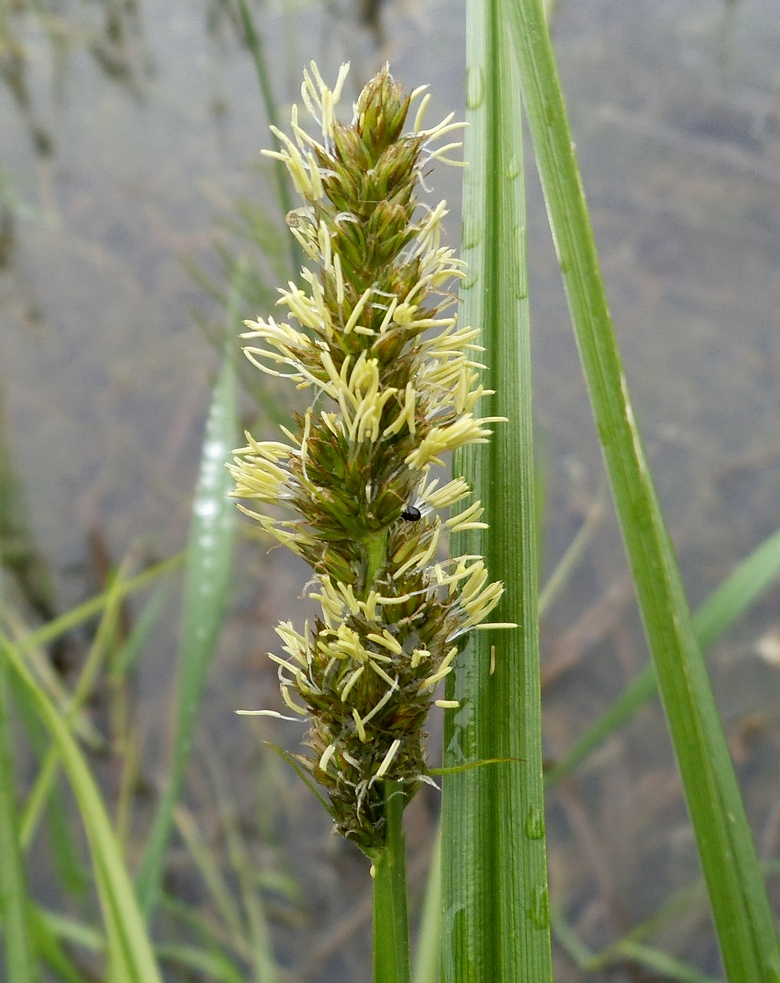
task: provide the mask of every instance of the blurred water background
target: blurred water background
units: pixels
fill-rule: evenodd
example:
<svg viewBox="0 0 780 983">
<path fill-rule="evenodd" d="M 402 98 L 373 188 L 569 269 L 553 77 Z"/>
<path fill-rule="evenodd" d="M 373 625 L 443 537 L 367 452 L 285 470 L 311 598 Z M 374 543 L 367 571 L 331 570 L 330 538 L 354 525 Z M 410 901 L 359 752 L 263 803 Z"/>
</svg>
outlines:
<svg viewBox="0 0 780 983">
<path fill-rule="evenodd" d="M 268 163 L 258 152 L 271 144 L 254 68 L 232 0 L 96 0 L 92 3 L 3 1 L 0 32 L 0 399 L 5 466 L 25 507 L 34 553 L 17 590 L 33 617 L 62 612 L 98 590 L 107 569 L 131 550 L 160 559 L 182 548 L 217 355 L 209 339 L 225 312 L 203 281 L 228 289 L 221 255 L 245 253 L 275 288 L 271 262 L 241 237 L 242 220 L 283 245 L 287 234 Z M 554 22 L 556 49 L 615 323 L 636 407 L 692 604 L 697 603 L 780 522 L 780 23 L 774 0 L 561 0 Z M 245 830 L 267 893 L 277 955 L 292 980 L 364 980 L 370 963 L 370 885 L 362 857 L 335 840 L 313 797 L 257 737 L 295 748 L 300 729 L 276 723 L 253 727 L 231 713 L 236 706 L 278 706 L 275 672 L 265 657 L 277 618 L 298 618 L 305 570 L 283 553 L 242 544 L 230 612 L 204 706 L 187 801 L 219 854 L 216 786 L 222 781 Z M 590 946 L 602 947 L 699 875 L 694 847 L 659 708 L 655 703 L 611 739 L 550 797 L 551 895 Z M 464 112 L 465 6 L 454 0 L 273 0 L 253 9 L 283 121 L 298 94 L 302 69 L 314 57 L 328 81 L 350 60 L 349 100 L 384 60 L 405 85 L 431 84 L 430 120 Z M 561 755 L 643 666 L 647 658 L 615 523 L 607 507 L 578 568 L 544 619 L 546 738 L 551 761 Z M 532 305 L 540 459 L 545 485 L 545 570 L 551 571 L 585 520 L 605 500 L 601 465 L 536 177 L 528 166 Z M 767 859 L 780 853 L 780 590 L 776 587 L 716 648 L 710 663 L 760 851 Z M 138 668 L 137 705 L 149 805 L 165 759 L 179 599 L 171 595 L 169 613 Z M 700 903 L 662 928 L 659 940 L 670 950 L 715 975 L 718 962 L 706 911 Z M 418 903 L 438 800 L 428 788 L 409 813 L 411 886 Z M 458 243 L 460 170 L 438 166 L 429 184 L 449 202 L 448 234 Z M 172 856 L 169 889 L 206 906 L 204 888 L 180 847 Z M 586 978 L 559 952 L 555 970 L 562 983 Z M 635 983 L 652 979 L 624 966 L 598 978 Z M 50 877 L 44 860 L 34 876 L 45 895 Z M 78 664 L 78 637 L 61 656 Z M 246 423 L 257 419 L 256 403 L 245 399 Z M 139 836 L 143 831 L 144 796 L 139 794 Z"/>
</svg>

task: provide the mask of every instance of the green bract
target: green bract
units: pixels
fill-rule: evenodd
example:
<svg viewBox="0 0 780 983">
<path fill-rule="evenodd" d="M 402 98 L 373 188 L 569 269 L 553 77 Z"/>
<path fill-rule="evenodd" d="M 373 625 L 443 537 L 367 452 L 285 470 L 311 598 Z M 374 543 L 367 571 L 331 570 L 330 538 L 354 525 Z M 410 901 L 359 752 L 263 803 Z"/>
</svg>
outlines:
<svg viewBox="0 0 780 983">
<path fill-rule="evenodd" d="M 293 234 L 319 269 L 302 271 L 306 291 L 290 283 L 280 300 L 298 326 L 268 318 L 248 323 L 246 355 L 261 370 L 315 390 L 314 403 L 286 434 L 289 442 L 257 442 L 249 435 L 232 468 L 238 497 L 289 509 L 292 519 L 244 508 L 270 535 L 308 561 L 315 573 L 307 595 L 318 601 L 322 612 L 300 632 L 288 622 L 277 627 L 286 656 L 274 656 L 286 705 L 312 722 L 305 742 L 314 754 L 298 759 L 327 790 L 337 828 L 369 853 L 382 847 L 384 834 L 383 780 L 402 782 L 410 797 L 424 776 L 423 727 L 438 683 L 450 672 L 460 636 L 482 623 L 501 598 L 503 585 L 490 582 L 481 556 L 438 559 L 443 532 L 483 527 L 479 501 L 444 521 L 438 513 L 468 498 L 470 488 L 461 477 L 442 485 L 428 473 L 449 450 L 488 439 L 490 418 L 479 418 L 474 411 L 481 394 L 475 328 L 458 328 L 450 282 L 463 276 L 462 264 L 439 240 L 445 202 L 432 209 L 419 203 L 414 192 L 423 167 L 454 145 L 431 150 L 431 142 L 461 125 L 447 119 L 430 131 L 421 127 L 428 96 L 423 97 L 411 132 L 403 132 L 410 104 L 424 89 L 405 97 L 385 68 L 361 91 L 350 127 L 339 123 L 333 112 L 348 69 L 343 66 L 334 90 L 327 89 L 313 63 L 302 87 L 303 102 L 322 130 L 317 140 L 302 130 L 293 107 L 292 140 L 279 131 L 283 152 L 265 152 L 284 161 L 305 204 L 287 217 Z"/>
</svg>

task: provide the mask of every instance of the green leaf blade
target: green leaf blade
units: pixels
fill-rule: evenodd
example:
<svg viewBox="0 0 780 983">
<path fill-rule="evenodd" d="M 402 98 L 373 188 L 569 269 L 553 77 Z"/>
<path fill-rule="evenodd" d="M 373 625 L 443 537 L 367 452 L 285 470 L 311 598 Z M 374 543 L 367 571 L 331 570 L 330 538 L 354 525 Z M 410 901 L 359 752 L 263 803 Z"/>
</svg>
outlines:
<svg viewBox="0 0 780 983">
<path fill-rule="evenodd" d="M 18 650 L 6 639 L 0 637 L 1 653 L 31 695 L 56 745 L 76 799 L 88 839 L 106 931 L 107 947 L 111 959 L 110 978 L 117 983 L 163 983 L 137 903 L 133 887 L 123 862 L 122 855 L 102 799 L 86 760 L 64 721 L 25 664 Z"/>
<path fill-rule="evenodd" d="M 693 625 L 699 646 L 705 652 L 763 593 L 769 584 L 780 575 L 780 529 L 757 547 L 708 597 L 694 614 Z M 630 719 L 657 691 L 656 681 L 651 664 L 640 673 L 562 759 L 545 776 L 545 786 L 549 787 L 577 767 L 595 747 Z"/>
<path fill-rule="evenodd" d="M 20 844 L 20 820 L 16 792 L 16 782 L 13 765 L 13 750 L 9 715 L 10 699 L 6 664 L 0 663 L 0 910 L 2 916 L 6 971 L 9 983 L 35 983 L 39 980 L 34 949 L 31 943 L 33 936 L 30 923 L 31 901 L 27 892 L 24 864 Z"/>
<path fill-rule="evenodd" d="M 236 444 L 236 392 L 235 369 L 227 353 L 214 392 L 203 444 L 200 474 L 196 491 L 187 553 L 182 638 L 180 653 L 173 757 L 169 776 L 154 819 L 137 879 L 138 898 L 147 915 L 153 907 L 158 893 L 165 851 L 172 827 L 174 809 L 182 789 L 201 697 L 223 618 L 230 578 L 236 523 L 236 507 L 229 497 L 232 481 L 225 465 Z"/>
<path fill-rule="evenodd" d="M 462 323 L 481 327 L 486 387 L 497 391 L 480 402 L 480 415 L 506 417 L 510 423 L 496 423 L 491 443 L 456 453 L 453 473 L 467 475 L 484 506 L 490 529 L 469 532 L 458 545 L 467 553 L 484 555 L 491 579 L 504 581 L 506 593 L 495 613 L 496 620 L 518 623 L 518 629 L 477 631 L 460 658 L 446 697 L 460 701 L 460 709 L 447 716 L 445 767 L 498 758 L 512 761 L 444 777 L 443 834 L 443 908 L 442 979 L 448 983 L 493 983 L 496 979 L 543 983 L 552 979 L 544 825 L 538 635 L 535 482 L 531 402 L 530 336 L 525 257 L 525 216 L 522 135 L 518 80 L 504 27 L 505 15 L 501 3 L 471 3 L 467 7 L 467 117 L 463 255 L 468 265 L 463 294 Z"/>
<path fill-rule="evenodd" d="M 731 983 L 775 983 L 780 980 L 780 951 L 774 922 L 715 703 L 695 636 L 672 546 L 666 530 L 632 408 L 610 318 L 547 27 L 540 0 L 516 0 L 508 8 L 523 84 L 523 93 L 550 220 L 583 367 L 646 632 L 702 862 L 724 963 Z"/>
</svg>

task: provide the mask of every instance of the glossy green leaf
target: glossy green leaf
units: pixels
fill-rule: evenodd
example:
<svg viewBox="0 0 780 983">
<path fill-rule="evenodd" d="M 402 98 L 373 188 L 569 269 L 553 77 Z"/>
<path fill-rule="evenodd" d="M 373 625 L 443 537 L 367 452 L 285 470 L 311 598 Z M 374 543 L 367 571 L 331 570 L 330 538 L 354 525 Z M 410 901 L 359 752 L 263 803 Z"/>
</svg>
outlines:
<svg viewBox="0 0 780 983">
<path fill-rule="evenodd" d="M 25 873 L 19 838 L 20 821 L 18 811 L 16 781 L 13 765 L 13 752 L 9 712 L 8 667 L 0 661 L 0 913 L 2 917 L 6 975 L 8 983 L 36 983 L 38 976 L 29 920 L 30 902 L 27 892 Z"/>
<path fill-rule="evenodd" d="M 105 590 L 91 599 L 80 604 L 49 622 L 29 632 L 19 644 L 21 653 L 30 651 L 37 647 L 42 647 L 82 625 L 101 613 L 108 602 L 112 590 Z M 117 590 L 119 598 L 123 599 L 143 590 L 156 581 L 177 570 L 185 561 L 186 555 L 183 551 L 124 581 Z"/>
<path fill-rule="evenodd" d="M 272 890 L 283 892 L 283 878 L 272 876 L 266 880 L 253 862 L 252 854 L 240 816 L 235 796 L 230 788 L 228 777 L 222 762 L 211 748 L 203 756 L 210 778 L 220 819 L 220 826 L 228 854 L 231 871 L 237 885 L 242 907 L 243 921 L 246 926 L 245 939 L 249 949 L 253 983 L 276 983 L 279 973 L 276 963 L 268 920 L 260 887 L 267 886 Z"/>
<path fill-rule="evenodd" d="M 31 914 L 31 923 L 36 946 L 41 962 L 46 964 L 55 974 L 59 983 L 88 983 L 87 979 L 79 970 L 55 934 L 48 920 L 39 908 L 33 908 Z"/>
<path fill-rule="evenodd" d="M 695 613 L 693 623 L 697 640 L 702 650 L 706 651 L 747 609 L 761 597 L 770 583 L 780 575 L 780 530 L 771 536 L 741 563 L 724 582 L 715 589 Z M 572 749 L 546 774 L 545 783 L 549 787 L 577 767 L 601 742 L 630 719 L 658 691 L 652 665 L 646 667 L 576 743 Z"/>
<path fill-rule="evenodd" d="M 130 673 L 143 652 L 150 637 L 156 629 L 165 611 L 169 598 L 170 591 L 168 584 L 163 584 L 156 589 L 133 624 L 129 636 L 123 643 L 118 651 L 113 655 L 111 663 L 111 675 L 116 678 Z"/>
<path fill-rule="evenodd" d="M 431 851 L 430 864 L 419 928 L 413 970 L 413 983 L 438 983 L 440 959 L 439 955 L 442 918 L 441 901 L 442 894 L 441 879 L 442 870 L 441 849 L 441 827 L 439 826 Z"/>
<path fill-rule="evenodd" d="M 207 980 L 211 983 L 245 983 L 246 977 L 243 971 L 223 955 L 215 952 L 207 952 L 191 946 L 170 944 L 157 946 L 157 953 L 160 958 L 172 964 L 200 974 L 200 978 Z"/>
<path fill-rule="evenodd" d="M 725 967 L 731 983 L 780 983 L 780 952 L 775 925 L 716 707 L 694 631 L 673 550 L 660 509 L 630 398 L 611 322 L 550 39 L 540 0 L 516 0 L 508 4 L 509 23 L 518 55 L 524 97 L 534 148 L 579 350 L 631 570 L 699 850 Z"/>
<path fill-rule="evenodd" d="M 467 129 L 465 147 L 463 257 L 468 265 L 462 292 L 461 324 L 480 326 L 486 387 L 497 391 L 480 402 L 480 415 L 506 417 L 509 422 L 494 424 L 492 441 L 455 454 L 453 474 L 466 476 L 483 502 L 489 529 L 469 532 L 452 548 L 485 556 L 491 579 L 502 580 L 507 588 L 494 620 L 518 623 L 518 629 L 475 631 L 458 661 L 446 698 L 460 700 L 460 708 L 445 717 L 445 768 L 502 757 L 512 761 L 443 776 L 443 910 L 441 972 L 445 983 L 494 983 L 497 979 L 543 983 L 552 979 L 543 798 L 539 667 L 535 482 L 531 396 L 530 335 L 527 290 L 521 106 L 518 74 L 510 54 L 504 4 L 474 0 L 467 5 Z"/>
<path fill-rule="evenodd" d="M 107 600 L 98 629 L 73 691 L 63 703 L 67 708 L 64 719 L 70 730 L 75 730 L 79 714 L 90 696 L 108 654 L 112 639 L 116 636 L 118 622 L 121 615 L 120 588 L 125 578 L 120 568 L 109 589 Z M 30 844 L 42 812 L 56 781 L 59 756 L 56 746 L 52 746 L 43 759 L 40 770 L 26 805 L 22 823 L 21 842 L 26 847 Z"/>
<path fill-rule="evenodd" d="M 27 667 L 19 651 L 5 638 L 0 638 L 1 654 L 28 690 L 55 744 L 78 805 L 89 843 L 105 927 L 112 983 L 162 983 L 159 972 L 129 878 L 103 802 L 88 765 L 68 726 Z"/>
<path fill-rule="evenodd" d="M 212 401 L 202 451 L 200 472 L 195 495 L 187 553 L 183 621 L 178 672 L 173 755 L 170 770 L 147 842 L 137 880 L 138 897 L 144 912 L 148 914 L 156 901 L 176 804 L 181 792 L 207 672 L 213 658 L 225 607 L 230 578 L 236 522 L 235 504 L 228 496 L 233 483 L 225 465 L 237 443 L 235 370 L 229 353 L 225 356 Z M 233 330 L 237 324 L 241 293 L 239 284 L 233 290 L 229 323 Z"/>
</svg>

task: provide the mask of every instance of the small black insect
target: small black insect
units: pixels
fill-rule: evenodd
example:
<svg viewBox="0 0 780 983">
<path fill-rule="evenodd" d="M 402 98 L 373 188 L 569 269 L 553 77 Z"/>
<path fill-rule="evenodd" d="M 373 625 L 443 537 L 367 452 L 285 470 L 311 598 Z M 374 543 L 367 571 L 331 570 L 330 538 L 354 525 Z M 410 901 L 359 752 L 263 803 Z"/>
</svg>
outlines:
<svg viewBox="0 0 780 983">
<path fill-rule="evenodd" d="M 401 518 L 407 521 L 417 521 L 421 519 L 422 515 L 421 511 L 416 506 L 408 505 L 401 511 Z"/>
</svg>

